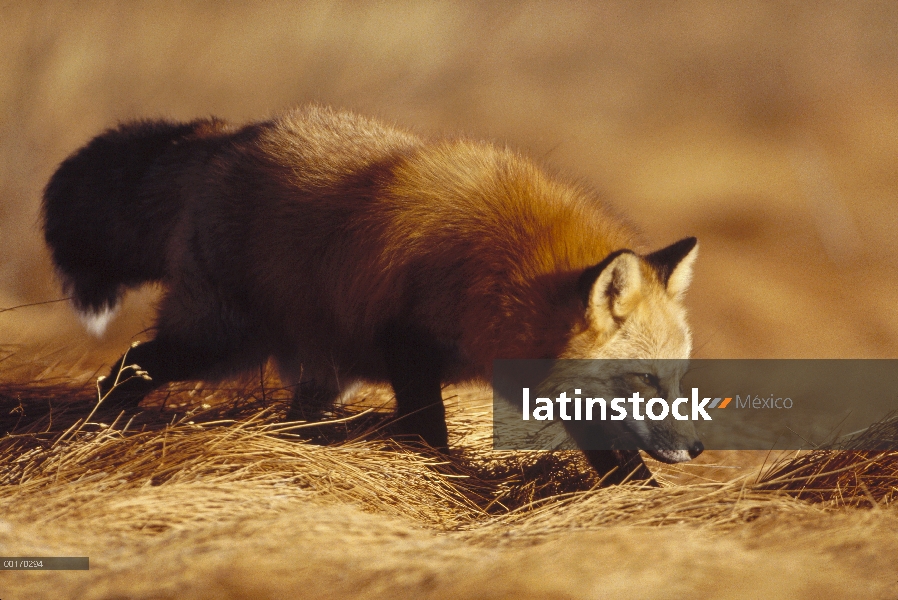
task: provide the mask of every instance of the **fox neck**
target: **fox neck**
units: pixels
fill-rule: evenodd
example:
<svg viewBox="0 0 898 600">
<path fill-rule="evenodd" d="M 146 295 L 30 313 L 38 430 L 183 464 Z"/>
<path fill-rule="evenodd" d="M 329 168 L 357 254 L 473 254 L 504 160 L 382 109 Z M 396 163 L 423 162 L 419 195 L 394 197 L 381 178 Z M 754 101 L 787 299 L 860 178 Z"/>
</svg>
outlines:
<svg viewBox="0 0 898 600">
<path fill-rule="evenodd" d="M 478 374 L 485 379 L 491 378 L 493 360 L 499 359 L 549 359 L 561 356 L 572 333 L 583 327 L 583 308 L 576 294 L 576 272 L 543 276 L 520 285 L 505 293 L 499 303 L 501 310 L 496 311 L 493 301 L 493 317 L 489 327 L 464 331 L 469 343 L 464 345 L 474 351 L 473 362 L 484 370 Z"/>
</svg>

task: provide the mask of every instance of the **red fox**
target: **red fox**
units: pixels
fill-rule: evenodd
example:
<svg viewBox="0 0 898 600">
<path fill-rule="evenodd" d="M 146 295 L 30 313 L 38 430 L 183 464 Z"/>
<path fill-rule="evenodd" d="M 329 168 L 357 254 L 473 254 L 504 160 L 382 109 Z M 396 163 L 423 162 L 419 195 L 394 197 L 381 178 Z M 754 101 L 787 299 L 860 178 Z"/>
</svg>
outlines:
<svg viewBox="0 0 898 600">
<path fill-rule="evenodd" d="M 515 151 L 463 138 L 425 139 L 408 131 L 348 112 L 314 105 L 238 128 L 214 118 L 189 122 L 135 121 L 104 132 L 66 159 L 47 183 L 43 206 L 45 237 L 66 290 L 84 321 L 99 333 L 127 289 L 155 280 L 165 286 L 153 339 L 130 349 L 126 359 L 148 373 L 150 378 L 133 377 L 113 390 L 108 398 L 136 405 L 149 391 L 173 381 L 224 378 L 274 359 L 284 386 L 297 386 L 289 416 L 310 419 L 320 415 L 355 381 L 390 382 L 396 395 L 398 428 L 441 450 L 448 446 L 441 385 L 489 379 L 494 358 L 687 358 L 692 343 L 681 300 L 688 286 L 697 249 L 695 238 L 687 238 L 650 254 L 641 253 L 635 233 L 587 188 L 552 176 Z M 657 427 L 689 427 L 659 437 L 642 427 L 640 447 L 666 463 L 690 459 L 703 450 L 689 422 Z M 619 466 L 649 477 L 638 452 L 587 452 L 600 473 Z M 690 450 L 675 450 L 657 441 L 675 439 Z M 109 392 L 117 370 L 100 385 Z"/>
</svg>

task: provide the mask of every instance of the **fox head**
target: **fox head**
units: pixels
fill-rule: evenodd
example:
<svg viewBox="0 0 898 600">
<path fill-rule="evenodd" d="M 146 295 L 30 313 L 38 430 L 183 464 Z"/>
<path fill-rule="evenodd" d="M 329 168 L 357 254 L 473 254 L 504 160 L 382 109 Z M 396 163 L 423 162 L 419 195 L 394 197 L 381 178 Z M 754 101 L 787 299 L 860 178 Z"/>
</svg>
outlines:
<svg viewBox="0 0 898 600">
<path fill-rule="evenodd" d="M 581 380 L 596 397 L 628 397 L 638 391 L 643 398 L 659 397 L 671 401 L 681 396 L 680 381 L 685 371 L 692 344 L 682 299 L 689 285 L 697 252 L 697 239 L 687 238 L 651 254 L 640 256 L 628 250 L 615 251 L 599 264 L 585 270 L 579 280 L 578 285 L 586 315 L 571 336 L 561 359 L 632 359 L 589 363 L 588 373 L 579 367 L 576 374 L 553 372 L 550 381 Z M 629 416 L 626 420 L 593 422 L 590 426 L 604 428 L 605 437 L 640 447 L 657 460 L 669 463 L 688 461 L 703 450 L 691 421 L 677 420 L 670 416 L 663 421 L 636 420 Z M 585 433 L 577 430 L 579 423 L 570 423 L 569 431 L 576 440 Z"/>
</svg>

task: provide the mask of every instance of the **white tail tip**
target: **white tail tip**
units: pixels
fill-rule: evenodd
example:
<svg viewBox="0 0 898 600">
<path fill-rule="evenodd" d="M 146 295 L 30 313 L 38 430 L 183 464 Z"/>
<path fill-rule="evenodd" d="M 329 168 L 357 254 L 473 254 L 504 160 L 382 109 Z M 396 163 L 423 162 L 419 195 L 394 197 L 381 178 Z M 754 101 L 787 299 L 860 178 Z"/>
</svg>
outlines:
<svg viewBox="0 0 898 600">
<path fill-rule="evenodd" d="M 108 325 L 118 312 L 118 307 L 105 307 L 98 312 L 88 311 L 77 311 L 78 317 L 83 326 L 89 333 L 98 338 L 102 337 Z"/>
</svg>

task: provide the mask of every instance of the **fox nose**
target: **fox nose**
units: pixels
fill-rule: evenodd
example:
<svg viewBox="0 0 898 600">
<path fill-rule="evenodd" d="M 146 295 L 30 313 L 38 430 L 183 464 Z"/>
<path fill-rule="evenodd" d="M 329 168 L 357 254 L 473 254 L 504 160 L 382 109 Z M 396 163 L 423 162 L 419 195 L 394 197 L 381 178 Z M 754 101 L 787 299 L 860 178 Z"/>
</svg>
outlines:
<svg viewBox="0 0 898 600">
<path fill-rule="evenodd" d="M 704 451 L 704 447 L 701 441 L 696 441 L 688 450 L 690 457 L 694 459 Z"/>
</svg>

